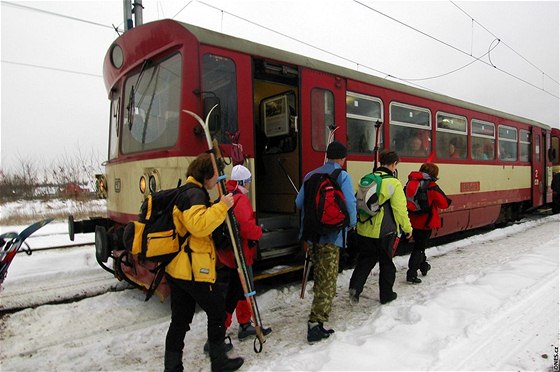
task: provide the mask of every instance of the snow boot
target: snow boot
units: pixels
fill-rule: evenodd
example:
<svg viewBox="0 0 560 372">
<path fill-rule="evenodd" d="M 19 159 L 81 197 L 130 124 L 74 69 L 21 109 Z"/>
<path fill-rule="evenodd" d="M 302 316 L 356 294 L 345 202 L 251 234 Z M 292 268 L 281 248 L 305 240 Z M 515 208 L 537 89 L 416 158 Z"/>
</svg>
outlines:
<svg viewBox="0 0 560 372">
<path fill-rule="evenodd" d="M 384 298 L 380 299 L 381 304 L 385 304 L 390 302 L 396 299 L 397 297 L 397 293 L 393 292 L 388 298 Z"/>
<path fill-rule="evenodd" d="M 422 282 L 421 278 L 420 280 L 417 276 L 413 277 L 407 277 L 407 282 L 414 284 L 418 284 Z"/>
<path fill-rule="evenodd" d="M 231 339 L 229 336 L 225 336 L 224 340 L 225 348 L 224 346 L 225 350 L 226 353 L 232 350 L 233 349 L 233 345 L 232 344 Z M 208 354 L 209 352 L 209 344 L 208 340 L 207 340 L 204 345 L 203 348 L 204 353 Z"/>
<path fill-rule="evenodd" d="M 182 372 L 183 370 L 182 357 L 182 352 L 172 351 L 167 351 L 166 349 L 164 359 L 164 372 Z"/>
<path fill-rule="evenodd" d="M 240 341 L 252 335 L 256 335 L 256 330 L 254 326 L 249 322 L 247 323 L 240 324 L 238 334 L 238 338 Z M 272 331 L 271 327 L 266 328 L 262 328 L 263 335 L 267 335 L 271 333 Z"/>
<path fill-rule="evenodd" d="M 431 265 L 427 262 L 423 262 L 420 266 L 420 271 L 422 275 L 422 276 L 426 276 L 428 272 L 431 268 Z"/>
<path fill-rule="evenodd" d="M 312 343 L 320 341 L 323 339 L 330 337 L 331 333 L 335 333 L 334 332 L 333 330 L 328 330 L 324 329 L 322 323 L 318 322 L 308 322 L 308 326 L 307 339 L 309 343 Z"/>
<path fill-rule="evenodd" d="M 225 349 L 225 343 L 219 344 L 209 344 L 209 351 L 211 362 L 211 372 L 237 371 L 244 363 L 244 359 L 239 357 L 230 359 L 227 356 Z"/>
</svg>

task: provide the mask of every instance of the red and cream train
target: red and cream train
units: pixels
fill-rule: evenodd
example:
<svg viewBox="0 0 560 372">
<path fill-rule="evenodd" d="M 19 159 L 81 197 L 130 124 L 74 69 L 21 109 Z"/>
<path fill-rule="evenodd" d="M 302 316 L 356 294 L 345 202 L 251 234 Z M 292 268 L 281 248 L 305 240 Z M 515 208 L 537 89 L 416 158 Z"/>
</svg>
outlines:
<svg viewBox="0 0 560 372">
<path fill-rule="evenodd" d="M 110 47 L 104 60 L 104 79 L 110 103 L 109 144 L 105 173 L 100 180 L 107 194 L 107 217 L 80 221 L 69 220 L 70 235 L 95 231 L 98 262 L 109 271 L 114 272 L 107 262 L 121 254 L 120 227 L 136 218 L 142 201 L 151 192 L 176 186 L 193 158 L 208 148 L 198 122 L 182 110 L 191 111 L 204 118 L 211 107 L 218 103 L 220 112 L 211 120 L 214 135 L 221 141 L 222 154 L 230 154 L 233 148 L 226 133 L 240 131 L 239 141 L 253 176 L 250 195 L 259 222 L 266 232 L 258 245 L 259 260 L 291 256 L 299 250 L 298 233 L 299 219 L 294 200 L 303 175 L 323 163 L 330 128 L 336 127 L 335 138 L 348 146 L 347 169 L 355 182 L 372 169 L 376 122 L 380 121 L 380 145 L 400 153 L 399 177 L 403 185 L 409 172 L 431 157 L 440 167 L 440 186 L 453 201 L 452 207 L 442 213 L 443 227 L 433 234 L 439 236 L 486 225 L 518 219 L 523 213 L 551 202 L 550 183 L 553 165 L 558 166 L 559 132 L 542 123 L 390 81 L 302 56 L 171 20 L 162 20 L 137 27 L 123 34 Z"/>
</svg>

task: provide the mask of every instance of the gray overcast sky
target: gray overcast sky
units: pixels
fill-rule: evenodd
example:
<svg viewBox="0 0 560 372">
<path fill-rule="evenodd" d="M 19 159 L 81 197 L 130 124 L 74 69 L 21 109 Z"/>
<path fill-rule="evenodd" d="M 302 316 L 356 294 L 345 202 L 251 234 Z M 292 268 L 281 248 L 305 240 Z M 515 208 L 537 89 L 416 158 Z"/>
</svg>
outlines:
<svg viewBox="0 0 560 372">
<path fill-rule="evenodd" d="M 144 0 L 144 23 L 163 18 L 171 18 L 331 62 L 378 76 L 388 75 L 409 80 L 423 88 L 559 127 L 559 1 L 445 1 L 381 2 L 368 0 L 286 1 L 255 0 L 251 1 L 231 0 L 161 1 Z M 22 159 L 52 164 L 67 156 L 97 154 L 100 162 L 106 159 L 109 103 L 101 75 L 104 54 L 117 35 L 110 25 L 123 26 L 123 1 L 1 1 L 1 169 L 14 169 Z M 13 4 L 44 10 L 74 18 L 67 18 L 19 7 Z M 475 59 L 471 56 L 484 58 L 466 66 Z M 422 34 L 404 25 L 419 29 Z M 496 37 L 502 40 L 496 47 Z"/>
</svg>

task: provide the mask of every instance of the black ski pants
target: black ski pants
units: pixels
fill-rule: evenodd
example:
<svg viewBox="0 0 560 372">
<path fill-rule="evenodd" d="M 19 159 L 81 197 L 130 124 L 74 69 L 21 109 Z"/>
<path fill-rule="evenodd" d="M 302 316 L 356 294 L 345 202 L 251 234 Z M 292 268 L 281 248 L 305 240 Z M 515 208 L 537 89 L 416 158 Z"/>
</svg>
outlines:
<svg viewBox="0 0 560 372">
<path fill-rule="evenodd" d="M 425 251 L 429 238 L 431 234 L 431 230 L 413 229 L 414 244 L 409 260 L 408 265 L 407 278 L 412 278 L 417 277 L 419 269 L 426 264 L 426 258 Z"/>
<path fill-rule="evenodd" d="M 356 266 L 350 280 L 349 288 L 355 290 L 358 297 L 361 294 L 368 277 L 375 265 L 379 262 L 379 292 L 381 301 L 390 300 L 393 294 L 393 287 L 396 275 L 396 268 L 392 259 L 392 246 L 395 239 L 395 233 L 381 238 L 373 238 L 357 235 L 357 243 L 359 250 Z"/>
<path fill-rule="evenodd" d="M 175 279 L 168 275 L 166 276 L 171 292 L 171 322 L 167 333 L 165 347 L 165 351 L 182 352 L 184 345 L 184 339 L 187 331 L 190 330 L 190 326 L 195 312 L 195 307 L 197 303 L 207 315 L 208 320 L 207 324 L 208 334 L 208 339 L 210 344 L 222 344 L 225 336 L 225 297 L 223 291 L 217 289 L 213 283 L 188 281 Z"/>
</svg>

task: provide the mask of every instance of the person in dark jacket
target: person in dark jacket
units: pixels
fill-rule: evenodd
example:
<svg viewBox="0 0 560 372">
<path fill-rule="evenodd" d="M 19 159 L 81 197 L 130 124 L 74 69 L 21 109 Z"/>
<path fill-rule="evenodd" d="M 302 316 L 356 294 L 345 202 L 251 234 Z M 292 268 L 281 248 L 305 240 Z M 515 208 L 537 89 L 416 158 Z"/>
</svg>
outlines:
<svg viewBox="0 0 560 372">
<path fill-rule="evenodd" d="M 553 195 L 552 208 L 552 213 L 555 214 L 560 213 L 560 172 L 556 172 L 558 173 L 554 173 L 552 178 L 551 187 Z"/>
<path fill-rule="evenodd" d="M 182 356 L 185 335 L 190 328 L 197 304 L 205 311 L 208 321 L 208 337 L 212 371 L 238 370 L 245 361 L 241 358 L 227 358 L 224 341 L 225 335 L 225 304 L 223 292 L 215 289 L 216 279 L 216 254 L 211 234 L 226 218 L 227 212 L 234 202 L 232 194 L 223 195 L 217 203 L 212 204 L 207 190 L 215 188 L 217 177 L 210 153 L 203 153 L 193 160 L 187 170 L 187 183 L 194 183 L 197 187 L 190 188 L 179 196 L 173 210 L 173 217 L 177 232 L 181 237 L 189 234 L 180 251 L 166 267 L 166 279 L 171 291 L 171 322 L 166 337 L 164 367 L 164 371 L 183 371 Z"/>
<path fill-rule="evenodd" d="M 416 178 L 430 178 L 427 191 L 428 197 L 428 203 L 430 207 L 430 211 L 426 213 L 409 213 L 409 217 L 413 228 L 413 233 L 414 245 L 408 263 L 407 282 L 417 284 L 423 282 L 418 277 L 418 269 L 425 277 L 432 266 L 426 261 L 425 249 L 429 238 L 433 229 L 438 228 L 442 226 L 439 214 L 439 209 L 446 209 L 450 206 L 451 201 L 436 183 L 438 179 L 439 169 L 437 165 L 432 163 L 424 163 L 416 173 L 421 173 Z"/>
<path fill-rule="evenodd" d="M 335 331 L 324 327 L 324 322 L 328 321 L 332 306 L 332 302 L 336 294 L 336 287 L 339 263 L 339 251 L 343 245 L 343 235 L 347 231 L 340 230 L 319 237 L 318 242 L 307 242 L 314 271 L 313 300 L 307 326 L 307 340 L 311 343 L 327 338 Z M 330 174 L 337 169 L 341 169 L 346 160 L 347 150 L 342 143 L 335 141 L 329 144 L 327 148 L 327 162 L 322 166 L 308 173 L 304 178 L 304 184 L 314 173 L 325 173 Z M 349 215 L 349 227 L 353 227 L 356 223 L 356 201 L 351 176 L 345 171 L 340 171 L 337 181 L 340 186 L 345 199 L 347 211 Z M 295 202 L 298 209 L 302 210 L 302 222 L 304 218 L 305 192 L 305 185 L 303 185 L 298 192 Z M 303 222 L 300 231 L 300 236 L 305 231 Z"/>
</svg>

